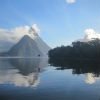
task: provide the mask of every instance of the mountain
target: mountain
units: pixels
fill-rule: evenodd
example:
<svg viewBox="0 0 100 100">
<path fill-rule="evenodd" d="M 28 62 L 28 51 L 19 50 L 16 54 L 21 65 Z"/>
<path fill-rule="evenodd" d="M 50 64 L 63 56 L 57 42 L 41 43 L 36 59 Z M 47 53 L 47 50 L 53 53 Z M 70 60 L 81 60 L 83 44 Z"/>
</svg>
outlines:
<svg viewBox="0 0 100 100">
<path fill-rule="evenodd" d="M 30 37 L 36 42 L 39 49 L 43 54 L 43 55 L 47 55 L 48 52 L 51 48 L 42 40 L 37 32 L 35 32 L 34 28 L 31 27 L 29 30 L 28 35 Z"/>
<path fill-rule="evenodd" d="M 19 42 L 12 47 L 9 51 L 8 54 L 11 56 L 26 57 L 37 57 L 38 55 L 43 56 L 47 56 L 48 50 L 50 49 L 42 40 L 39 36 L 35 36 L 35 38 L 31 38 L 30 35 L 24 35 Z"/>
</svg>

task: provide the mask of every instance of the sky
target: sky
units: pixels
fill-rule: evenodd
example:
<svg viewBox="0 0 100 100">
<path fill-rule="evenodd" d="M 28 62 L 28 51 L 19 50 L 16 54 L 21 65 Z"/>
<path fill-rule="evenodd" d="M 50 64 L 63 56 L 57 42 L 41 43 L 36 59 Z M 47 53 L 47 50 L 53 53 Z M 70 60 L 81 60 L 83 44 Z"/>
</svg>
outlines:
<svg viewBox="0 0 100 100">
<path fill-rule="evenodd" d="M 0 44 L 1 45 L 5 39 L 6 39 L 4 34 L 8 34 L 8 32 L 11 36 L 13 30 L 16 30 L 17 28 L 29 26 L 36 25 L 40 31 L 40 36 L 50 47 L 54 47 L 62 45 L 68 45 L 73 41 L 84 38 L 88 34 L 94 34 L 94 32 L 97 37 L 100 37 L 100 0 L 0 0 L 0 39 L 2 39 L 2 42 Z M 20 31 L 16 32 L 20 34 L 15 34 L 18 36 L 21 34 Z"/>
</svg>

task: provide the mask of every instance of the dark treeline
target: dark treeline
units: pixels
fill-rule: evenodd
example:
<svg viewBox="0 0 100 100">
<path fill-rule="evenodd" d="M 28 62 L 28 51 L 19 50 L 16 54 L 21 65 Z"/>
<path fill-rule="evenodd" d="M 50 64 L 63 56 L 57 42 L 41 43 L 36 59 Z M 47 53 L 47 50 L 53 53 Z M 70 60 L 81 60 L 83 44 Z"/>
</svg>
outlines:
<svg viewBox="0 0 100 100">
<path fill-rule="evenodd" d="M 75 58 L 75 59 L 77 58 L 81 58 L 85 59 L 83 58 L 88 59 L 96 59 L 100 58 L 100 40 L 98 39 L 93 39 L 93 40 L 86 42 L 82 42 L 78 41 L 76 42 L 72 42 L 72 45 L 70 46 L 65 46 L 57 47 L 55 48 L 50 50 L 49 53 L 49 57 L 51 58 L 54 57 L 52 58 L 56 57 L 56 58 L 60 57 Z"/>
</svg>

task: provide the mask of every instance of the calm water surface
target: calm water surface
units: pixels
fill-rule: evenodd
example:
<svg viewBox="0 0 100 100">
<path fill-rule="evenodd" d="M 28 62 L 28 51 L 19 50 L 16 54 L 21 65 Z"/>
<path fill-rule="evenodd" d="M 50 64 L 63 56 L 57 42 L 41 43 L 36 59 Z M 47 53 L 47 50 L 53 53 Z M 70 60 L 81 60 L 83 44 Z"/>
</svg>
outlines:
<svg viewBox="0 0 100 100">
<path fill-rule="evenodd" d="M 69 65 L 65 68 L 66 67 L 62 64 L 60 65 L 59 63 L 53 64 L 49 64 L 47 58 L 4 58 L 0 58 L 0 100 L 100 100 L 100 72 L 98 69 L 98 68 L 94 70 L 92 66 L 90 69 L 79 65 L 81 63 L 75 64 Z M 85 66 L 87 65 L 82 64 Z"/>
</svg>

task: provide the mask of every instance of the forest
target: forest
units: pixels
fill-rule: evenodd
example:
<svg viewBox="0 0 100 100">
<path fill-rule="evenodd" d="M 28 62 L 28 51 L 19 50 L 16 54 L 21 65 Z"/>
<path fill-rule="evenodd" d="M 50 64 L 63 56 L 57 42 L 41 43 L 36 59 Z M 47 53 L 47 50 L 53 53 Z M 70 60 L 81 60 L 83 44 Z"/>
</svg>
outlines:
<svg viewBox="0 0 100 100">
<path fill-rule="evenodd" d="M 65 46 L 57 47 L 53 49 L 51 49 L 48 53 L 49 57 L 52 58 L 67 58 L 71 59 L 69 58 L 74 59 L 81 59 L 79 58 L 84 59 L 99 59 L 100 57 L 100 40 L 98 39 L 92 39 L 91 41 L 85 42 L 76 41 L 78 42 L 72 42 L 72 44 L 68 46 Z"/>
</svg>

